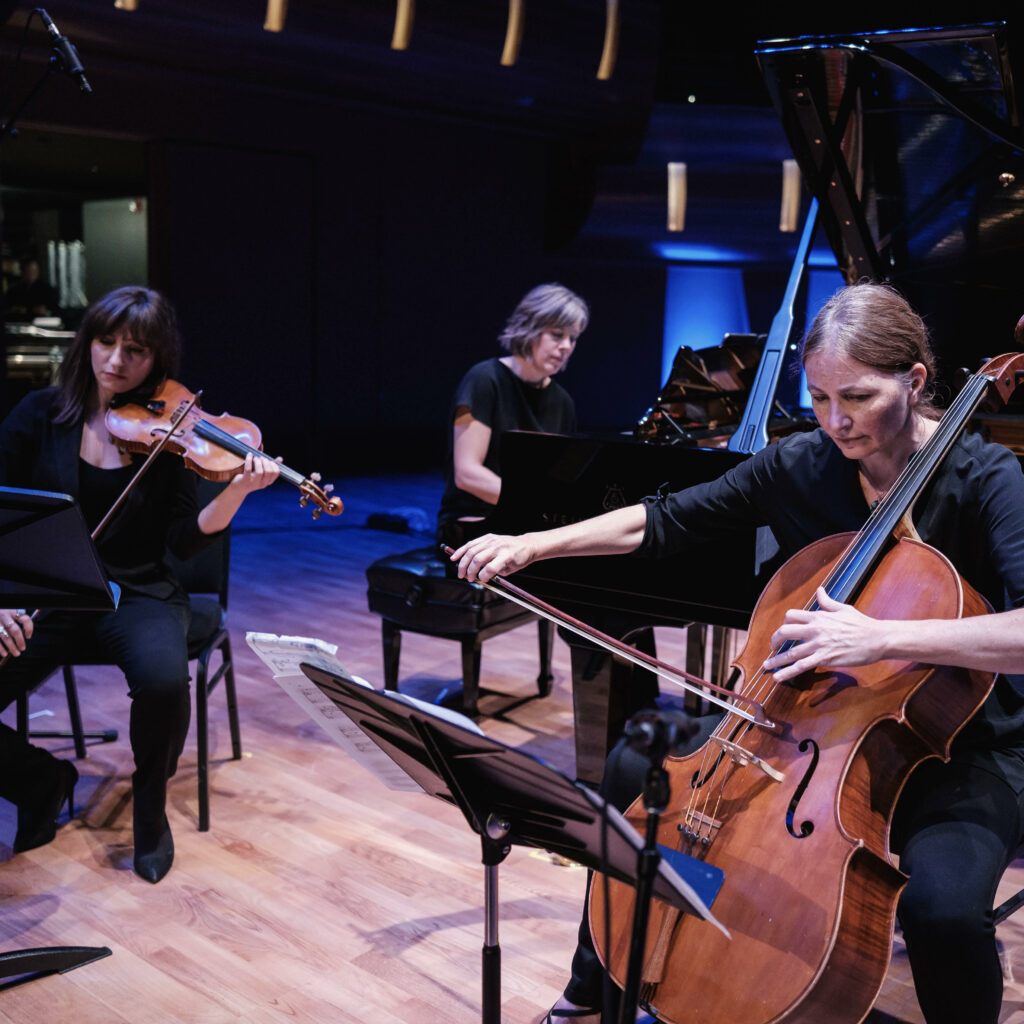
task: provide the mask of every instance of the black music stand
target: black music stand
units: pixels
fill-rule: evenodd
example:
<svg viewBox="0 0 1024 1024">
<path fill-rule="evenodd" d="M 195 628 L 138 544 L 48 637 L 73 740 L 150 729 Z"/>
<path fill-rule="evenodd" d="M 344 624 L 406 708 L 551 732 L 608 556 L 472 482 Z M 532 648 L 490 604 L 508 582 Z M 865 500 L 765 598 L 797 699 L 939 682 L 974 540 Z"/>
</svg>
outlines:
<svg viewBox="0 0 1024 1024">
<path fill-rule="evenodd" d="M 482 952 L 482 1022 L 500 1024 L 500 950 L 497 939 L 497 867 L 515 843 L 548 850 L 623 882 L 635 885 L 638 859 L 645 841 L 620 813 L 587 787 L 572 781 L 542 761 L 455 723 L 432 707 L 389 691 L 376 691 L 345 676 L 302 663 L 302 672 L 425 792 L 458 807 L 481 840 L 485 879 L 485 941 Z M 653 894 L 661 900 L 720 926 L 708 909 L 723 882 L 720 868 L 661 847 L 662 858 L 653 882 Z"/>
<path fill-rule="evenodd" d="M 64 494 L 6 487 L 0 487 L 0 607 L 57 608 L 68 610 L 111 610 L 116 607 L 116 597 L 106 577 L 80 509 L 73 498 Z"/>
<path fill-rule="evenodd" d="M 118 602 L 114 590 L 106 578 L 81 510 L 69 495 L 0 486 L 0 607 L 60 608 L 74 610 L 113 610 Z M 18 950 L 0 954 L 0 978 L 23 976 L 20 981 L 66 971 L 112 954 L 108 947 L 54 947 Z"/>
</svg>

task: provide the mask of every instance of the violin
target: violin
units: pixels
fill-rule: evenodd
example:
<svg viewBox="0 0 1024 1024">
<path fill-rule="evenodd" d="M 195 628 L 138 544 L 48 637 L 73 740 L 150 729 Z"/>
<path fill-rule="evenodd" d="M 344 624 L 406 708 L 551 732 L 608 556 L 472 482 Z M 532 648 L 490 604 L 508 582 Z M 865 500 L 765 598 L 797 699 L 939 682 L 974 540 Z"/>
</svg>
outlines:
<svg viewBox="0 0 1024 1024">
<path fill-rule="evenodd" d="M 159 448 L 182 456 L 187 467 L 206 479 L 217 481 L 229 480 L 243 469 L 246 455 L 269 458 L 262 450 L 260 430 L 253 422 L 227 414 L 211 415 L 198 408 L 201 393 L 193 394 L 177 381 L 167 380 L 146 401 L 131 401 L 110 408 L 105 419 L 106 427 L 118 447 L 126 451 L 148 454 Z M 344 507 L 341 498 L 329 496 L 333 485 L 319 486 L 320 474 L 312 473 L 307 477 L 284 465 L 280 465 L 280 477 L 297 487 L 301 494 L 299 503 L 302 508 L 314 503 L 312 514 L 315 520 L 324 512 L 332 516 L 340 515 Z"/>
</svg>

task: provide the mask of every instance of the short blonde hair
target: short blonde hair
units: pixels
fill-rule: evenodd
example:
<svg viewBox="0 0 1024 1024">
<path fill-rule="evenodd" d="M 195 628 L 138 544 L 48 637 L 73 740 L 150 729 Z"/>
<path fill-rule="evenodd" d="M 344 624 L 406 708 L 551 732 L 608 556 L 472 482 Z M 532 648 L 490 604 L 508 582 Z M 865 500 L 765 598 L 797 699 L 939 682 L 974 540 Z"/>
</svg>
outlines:
<svg viewBox="0 0 1024 1024">
<path fill-rule="evenodd" d="M 589 309 L 586 301 L 569 289 L 557 283 L 548 283 L 536 287 L 526 294 L 509 317 L 498 340 L 503 348 L 513 354 L 524 358 L 530 354 L 533 345 L 543 331 L 550 328 L 564 328 L 578 326 L 581 333 L 589 323 Z"/>
</svg>

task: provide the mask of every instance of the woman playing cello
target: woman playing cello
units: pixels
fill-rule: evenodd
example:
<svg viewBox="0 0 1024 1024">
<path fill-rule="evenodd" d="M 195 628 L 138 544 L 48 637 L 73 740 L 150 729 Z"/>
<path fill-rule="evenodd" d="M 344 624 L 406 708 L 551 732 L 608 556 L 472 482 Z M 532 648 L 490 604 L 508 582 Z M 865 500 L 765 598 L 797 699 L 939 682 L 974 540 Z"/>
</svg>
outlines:
<svg viewBox="0 0 1024 1024">
<path fill-rule="evenodd" d="M 132 777 L 134 871 L 148 882 L 158 882 L 172 866 L 173 843 L 165 809 L 167 780 L 174 774 L 188 728 L 190 709 L 187 645 L 190 603 L 163 559 L 167 549 L 183 559 L 199 552 L 227 527 L 248 493 L 272 484 L 280 471 L 274 461 L 248 456 L 243 470 L 202 511 L 197 507 L 196 478 L 176 455 L 161 453 L 96 542 L 108 577 L 122 588 L 119 607 L 111 613 L 50 612 L 37 621 L 14 609 L 0 610 L 0 645 L 9 658 L 0 675 L 0 709 L 37 685 L 57 667 L 86 650 L 119 665 L 125 673 L 131 703 L 130 738 L 136 766 Z M 30 393 L 0 425 L 0 484 L 67 493 L 78 499 L 90 528 L 96 526 L 131 479 L 141 458 L 123 453 L 110 438 L 104 419 L 113 399 L 133 393 L 149 394 L 176 370 L 181 345 L 174 308 L 161 294 L 142 287 L 123 287 L 98 300 L 86 312 L 63 365 L 60 386 Z M 70 802 L 78 773 L 72 764 L 26 742 L 13 730 L 0 724 L 0 795 L 18 806 L 17 853 L 52 841 L 63 802 Z"/>
<path fill-rule="evenodd" d="M 992 913 L 996 886 L 1024 833 L 1024 475 L 1010 451 L 970 435 L 959 438 L 914 506 L 914 526 L 923 541 L 946 556 L 963 579 L 988 600 L 995 612 L 955 619 L 901 621 L 868 616 L 818 590 L 815 609 L 790 609 L 772 638 L 772 650 L 783 649 L 763 664 L 779 683 L 816 668 L 858 666 L 896 659 L 999 673 L 990 696 L 956 736 L 949 762 L 927 757 L 911 775 L 895 807 L 889 843 L 908 879 L 897 909 L 921 1007 L 928 1024 L 996 1024 L 1003 992 Z M 786 557 L 829 535 L 858 530 L 938 425 L 939 413 L 931 402 L 934 364 L 923 323 L 898 293 L 886 286 L 861 283 L 838 292 L 817 316 L 804 342 L 802 358 L 819 430 L 782 439 L 716 480 L 568 527 L 516 537 L 482 536 L 453 554 L 461 576 L 486 581 L 544 558 L 570 555 L 635 553 L 654 557 L 728 539 L 730 530 L 769 525 Z M 601 1002 L 600 968 L 583 931 L 569 986 L 545 1019 L 551 1024 L 597 1020 Z"/>
</svg>

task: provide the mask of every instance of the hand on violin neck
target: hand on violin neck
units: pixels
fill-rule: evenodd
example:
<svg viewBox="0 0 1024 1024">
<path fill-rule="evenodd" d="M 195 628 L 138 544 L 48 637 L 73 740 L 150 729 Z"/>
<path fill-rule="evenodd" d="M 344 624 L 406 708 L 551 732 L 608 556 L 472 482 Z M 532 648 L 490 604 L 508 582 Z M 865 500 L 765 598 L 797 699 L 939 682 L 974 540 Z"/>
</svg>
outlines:
<svg viewBox="0 0 1024 1024">
<path fill-rule="evenodd" d="M 250 453 L 245 456 L 245 460 L 241 471 L 230 480 L 229 487 L 242 492 L 243 497 L 252 492 L 266 488 L 275 482 L 280 474 L 281 458 L 272 459 L 268 456 L 256 456 Z"/>
<path fill-rule="evenodd" d="M 268 457 L 256 456 L 250 453 L 246 455 L 242 469 L 233 477 L 229 483 L 200 513 L 198 522 L 202 533 L 213 534 L 227 528 L 248 494 L 270 486 L 280 475 L 280 459 L 275 460 Z"/>
</svg>

